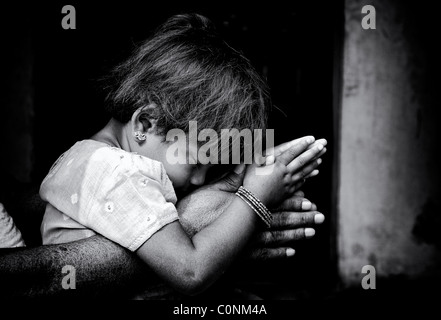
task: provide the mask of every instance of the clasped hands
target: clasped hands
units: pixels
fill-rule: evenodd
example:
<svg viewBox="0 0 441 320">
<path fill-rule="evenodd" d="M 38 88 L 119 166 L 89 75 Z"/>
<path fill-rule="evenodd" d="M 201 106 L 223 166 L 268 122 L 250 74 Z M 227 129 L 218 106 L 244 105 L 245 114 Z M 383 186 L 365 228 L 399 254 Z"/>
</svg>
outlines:
<svg viewBox="0 0 441 320">
<path fill-rule="evenodd" d="M 296 241 L 313 237 L 315 233 L 314 226 L 321 224 L 325 219 L 324 215 L 317 211 L 317 206 L 306 198 L 303 192 L 298 189 L 290 198 L 286 199 L 276 208 L 270 208 L 273 215 L 273 221 L 270 229 L 259 232 L 256 236 L 248 252 L 248 258 L 255 260 L 262 260 L 286 258 L 295 255 L 293 247 Z M 233 172 L 214 182 L 201 187 L 180 200 L 177 205 L 181 223 L 187 232 L 191 236 L 210 223 L 226 209 L 235 196 L 234 194 L 243 181 L 244 175 L 244 165 L 238 165 Z M 300 141 L 300 138 L 277 146 L 271 151 L 276 157 Z M 326 145 L 326 140 L 318 139 L 311 147 L 319 144 Z M 325 147 L 315 158 L 321 157 L 326 151 Z"/>
</svg>

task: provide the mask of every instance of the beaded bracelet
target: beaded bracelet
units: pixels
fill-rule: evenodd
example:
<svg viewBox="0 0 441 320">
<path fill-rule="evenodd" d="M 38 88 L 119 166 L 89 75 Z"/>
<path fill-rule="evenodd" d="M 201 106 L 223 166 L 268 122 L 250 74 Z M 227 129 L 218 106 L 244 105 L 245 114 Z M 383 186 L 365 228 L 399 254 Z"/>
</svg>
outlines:
<svg viewBox="0 0 441 320">
<path fill-rule="evenodd" d="M 245 188 L 243 186 L 241 190 L 240 188 L 240 192 L 244 192 L 248 195 L 255 205 L 259 207 L 262 213 L 266 218 L 267 220 L 271 221 L 272 219 L 272 215 L 271 213 L 261 201 L 252 193 L 248 190 Z"/>
<path fill-rule="evenodd" d="M 273 218 L 271 213 L 261 201 L 252 193 L 248 190 L 242 186 L 241 185 L 236 193 L 236 195 L 249 205 L 262 220 L 267 226 L 268 228 L 272 225 L 271 224 Z"/>
</svg>

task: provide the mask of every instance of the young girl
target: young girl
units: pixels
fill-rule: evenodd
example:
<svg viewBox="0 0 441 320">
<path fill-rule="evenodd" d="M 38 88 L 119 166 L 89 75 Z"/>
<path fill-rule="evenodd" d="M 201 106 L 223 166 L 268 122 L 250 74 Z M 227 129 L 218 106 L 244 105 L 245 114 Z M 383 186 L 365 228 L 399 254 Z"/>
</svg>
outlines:
<svg viewBox="0 0 441 320">
<path fill-rule="evenodd" d="M 218 37 L 209 20 L 198 14 L 173 16 L 125 62 L 117 67 L 112 74 L 113 83 L 108 98 L 108 110 L 113 117 L 106 126 L 90 139 L 78 142 L 58 159 L 41 185 L 40 196 L 48 202 L 42 224 L 43 244 L 70 242 L 99 233 L 136 253 L 145 263 L 174 288 L 186 294 L 196 294 L 205 289 L 219 277 L 245 246 L 255 230 L 271 223 L 271 214 L 266 208 L 276 206 L 295 191 L 304 179 L 317 173 L 318 158 L 324 151 L 323 144 L 314 144 L 314 137 L 306 137 L 285 145 L 283 152 L 275 157 L 267 157 L 266 166 L 273 166 L 267 175 L 255 174 L 256 165 L 247 166 L 242 187 L 238 191 L 236 197 L 221 216 L 190 238 L 181 226 L 175 206 L 177 200 L 175 192 L 184 192 L 194 186 L 201 186 L 212 164 L 190 164 L 192 159 L 196 159 L 199 145 L 190 139 L 183 160 L 172 164 L 166 156 L 171 143 L 164 139 L 169 130 L 178 129 L 189 132 L 189 121 L 197 121 L 199 131 L 210 128 L 216 132 L 226 128 L 245 129 L 265 128 L 266 114 L 270 101 L 265 84 L 245 58 Z"/>
</svg>

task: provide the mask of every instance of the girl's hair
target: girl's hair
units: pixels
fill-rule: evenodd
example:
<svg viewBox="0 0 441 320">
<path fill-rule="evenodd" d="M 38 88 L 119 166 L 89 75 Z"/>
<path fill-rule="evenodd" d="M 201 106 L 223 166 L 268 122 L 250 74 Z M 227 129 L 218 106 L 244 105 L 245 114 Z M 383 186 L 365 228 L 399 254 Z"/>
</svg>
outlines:
<svg viewBox="0 0 441 320">
<path fill-rule="evenodd" d="M 128 59 L 113 69 L 108 78 L 111 82 L 107 99 L 106 108 L 112 117 L 123 123 L 128 122 L 137 108 L 144 106 L 153 105 L 152 116 L 157 120 L 158 134 L 165 134 L 171 129 L 177 128 L 188 132 L 189 121 L 197 121 L 198 132 L 208 127 L 219 133 L 220 129 L 235 128 L 239 130 L 246 128 L 251 129 L 266 129 L 267 111 L 271 104 L 267 85 L 244 56 L 230 46 L 219 37 L 211 21 L 205 17 L 198 14 L 184 14 L 171 17 L 157 29 L 154 35 L 141 44 Z"/>
</svg>

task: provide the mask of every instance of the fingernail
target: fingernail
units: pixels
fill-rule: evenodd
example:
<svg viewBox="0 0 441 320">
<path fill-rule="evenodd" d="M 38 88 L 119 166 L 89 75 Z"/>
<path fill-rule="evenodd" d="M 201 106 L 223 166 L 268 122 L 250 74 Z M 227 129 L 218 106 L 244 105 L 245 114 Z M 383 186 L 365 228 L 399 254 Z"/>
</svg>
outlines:
<svg viewBox="0 0 441 320">
<path fill-rule="evenodd" d="M 295 250 L 291 248 L 287 248 L 286 251 L 286 256 L 289 257 L 294 256 L 295 252 Z"/>
<path fill-rule="evenodd" d="M 308 238 L 309 238 L 315 235 L 315 230 L 311 228 L 305 228 L 305 237 Z"/>
<path fill-rule="evenodd" d="M 325 216 L 323 214 L 319 213 L 320 214 L 316 214 L 314 217 L 314 220 L 315 224 L 320 224 L 324 222 L 325 218 Z"/>
<path fill-rule="evenodd" d="M 322 162 L 322 159 L 320 158 L 318 160 L 317 158 L 317 163 L 319 166 Z"/>
<path fill-rule="evenodd" d="M 309 145 L 310 144 L 314 142 L 315 140 L 316 139 L 312 136 L 311 136 L 307 138 L 306 141 Z"/>
<path fill-rule="evenodd" d="M 312 206 L 312 203 L 310 201 L 306 200 L 303 200 L 301 206 L 302 210 L 310 210 Z"/>
<path fill-rule="evenodd" d="M 266 158 L 263 156 L 258 154 L 256 155 L 255 156 L 255 163 L 259 166 L 263 166 L 265 164 Z"/>
<path fill-rule="evenodd" d="M 317 147 L 317 148 L 320 152 L 324 147 L 322 144 L 318 144 Z"/>
<path fill-rule="evenodd" d="M 273 155 L 269 155 L 266 159 L 265 165 L 270 165 L 274 164 L 275 160 L 275 157 Z"/>
</svg>

